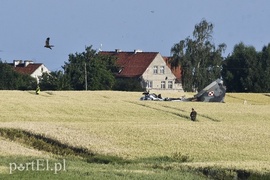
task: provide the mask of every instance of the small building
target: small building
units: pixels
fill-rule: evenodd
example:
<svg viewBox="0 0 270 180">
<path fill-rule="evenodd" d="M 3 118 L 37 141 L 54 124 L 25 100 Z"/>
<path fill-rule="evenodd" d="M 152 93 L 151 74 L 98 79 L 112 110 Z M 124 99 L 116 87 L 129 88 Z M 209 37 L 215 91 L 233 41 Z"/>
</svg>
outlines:
<svg viewBox="0 0 270 180">
<path fill-rule="evenodd" d="M 39 82 L 39 77 L 41 77 L 43 73 L 50 73 L 50 72 L 46 66 L 44 64 L 40 63 L 35 63 L 31 60 L 14 60 L 13 63 L 9 63 L 9 65 L 13 66 L 15 71 L 19 73 L 26 74 L 27 74 L 36 79 L 37 79 L 37 82 Z"/>
<path fill-rule="evenodd" d="M 116 57 L 116 64 L 120 67 L 117 77 L 126 78 L 136 78 L 140 79 L 141 84 L 143 88 L 146 88 L 146 90 L 172 90 L 183 91 L 181 81 L 180 82 L 181 76 L 181 72 L 178 68 L 171 69 L 169 62 L 167 57 L 163 57 L 159 52 L 144 52 L 141 50 L 135 50 L 131 52 L 124 52 L 118 49 L 114 51 L 100 51 L 99 53 L 102 55 L 106 55 Z"/>
</svg>

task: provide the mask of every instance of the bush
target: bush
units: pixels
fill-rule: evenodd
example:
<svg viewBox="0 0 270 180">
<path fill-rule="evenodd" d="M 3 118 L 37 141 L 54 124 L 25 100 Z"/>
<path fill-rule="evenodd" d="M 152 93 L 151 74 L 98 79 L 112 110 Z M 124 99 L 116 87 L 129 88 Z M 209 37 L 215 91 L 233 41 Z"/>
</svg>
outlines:
<svg viewBox="0 0 270 180">
<path fill-rule="evenodd" d="M 88 157 L 86 161 L 89 163 L 107 164 L 119 164 L 128 163 L 128 161 L 125 161 L 125 160 L 121 158 L 116 156 L 104 155 L 96 155 Z"/>
<path fill-rule="evenodd" d="M 118 78 L 117 77 L 116 82 L 113 87 L 113 90 L 126 91 L 145 91 L 144 87 L 143 89 L 140 83 L 139 79 L 135 78 Z"/>
<path fill-rule="evenodd" d="M 190 162 L 194 159 L 192 158 L 188 155 L 183 154 L 179 152 L 175 152 L 174 154 L 173 152 L 172 158 L 177 161 L 180 162 Z"/>
</svg>

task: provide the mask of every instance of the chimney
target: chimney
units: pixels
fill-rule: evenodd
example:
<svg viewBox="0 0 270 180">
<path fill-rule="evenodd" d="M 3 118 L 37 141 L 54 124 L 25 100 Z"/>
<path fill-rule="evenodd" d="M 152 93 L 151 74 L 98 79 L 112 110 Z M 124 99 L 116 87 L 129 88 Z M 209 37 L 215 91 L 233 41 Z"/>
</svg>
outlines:
<svg viewBox="0 0 270 180">
<path fill-rule="evenodd" d="M 21 61 L 23 60 L 13 60 L 14 67 L 15 67 L 23 62 Z"/>
<path fill-rule="evenodd" d="M 135 54 L 143 51 L 139 49 L 135 49 L 134 51 L 134 55 Z"/>
<path fill-rule="evenodd" d="M 120 49 L 115 49 L 116 54 L 117 53 L 122 52 L 122 50 Z"/>
<path fill-rule="evenodd" d="M 26 67 L 30 64 L 33 64 L 33 61 L 29 60 L 25 60 L 24 63 L 24 67 Z"/>
</svg>

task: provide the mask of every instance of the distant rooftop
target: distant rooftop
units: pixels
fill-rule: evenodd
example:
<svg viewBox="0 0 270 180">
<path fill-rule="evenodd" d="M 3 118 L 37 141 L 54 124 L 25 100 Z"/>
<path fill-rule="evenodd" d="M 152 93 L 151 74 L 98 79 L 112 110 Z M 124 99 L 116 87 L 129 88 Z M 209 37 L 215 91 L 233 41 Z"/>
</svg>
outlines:
<svg viewBox="0 0 270 180">
<path fill-rule="evenodd" d="M 14 67 L 15 71 L 23 74 L 28 74 L 30 75 L 36 71 L 38 67 L 39 67 L 43 64 L 41 63 L 35 63 L 31 60 L 14 60 L 13 63 L 7 63 L 10 65 Z"/>
<path fill-rule="evenodd" d="M 103 55 L 108 55 L 112 56 L 117 57 L 117 65 L 118 65 L 122 68 L 119 73 L 118 76 L 123 77 L 138 77 L 142 75 L 146 70 L 147 68 L 154 59 L 157 56 L 158 52 L 144 52 L 141 50 L 136 50 L 129 52 L 124 52 L 118 49 L 114 50 L 116 51 L 104 51 L 98 52 Z"/>
</svg>

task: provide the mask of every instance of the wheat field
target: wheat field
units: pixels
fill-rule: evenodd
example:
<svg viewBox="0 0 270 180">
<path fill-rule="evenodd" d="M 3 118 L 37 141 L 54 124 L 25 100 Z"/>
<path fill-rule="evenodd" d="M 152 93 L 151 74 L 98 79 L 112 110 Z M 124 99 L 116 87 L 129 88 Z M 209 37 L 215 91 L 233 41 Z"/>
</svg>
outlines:
<svg viewBox="0 0 270 180">
<path fill-rule="evenodd" d="M 0 105 L 0 127 L 21 129 L 46 136 L 76 147 L 83 147 L 101 154 L 114 155 L 129 159 L 165 156 L 170 156 L 175 153 L 184 154 L 192 158 L 192 162 L 182 163 L 181 166 L 195 167 L 216 166 L 226 168 L 239 168 L 261 173 L 270 172 L 270 140 L 270 99 L 269 94 L 241 93 L 226 93 L 225 103 L 185 102 L 150 101 L 140 101 L 141 92 L 93 91 L 44 91 L 37 95 L 31 91 L 0 91 L 1 100 Z M 0 138 L 1 147 L 0 155 L 11 155 L 16 154 L 27 155 L 26 151 L 33 155 L 39 155 L 48 156 L 48 154 L 34 150 L 4 139 Z M 193 93 L 163 92 L 162 97 L 180 97 L 184 95 L 191 98 Z M 198 112 L 197 121 L 193 122 L 188 119 L 192 107 Z"/>
</svg>

